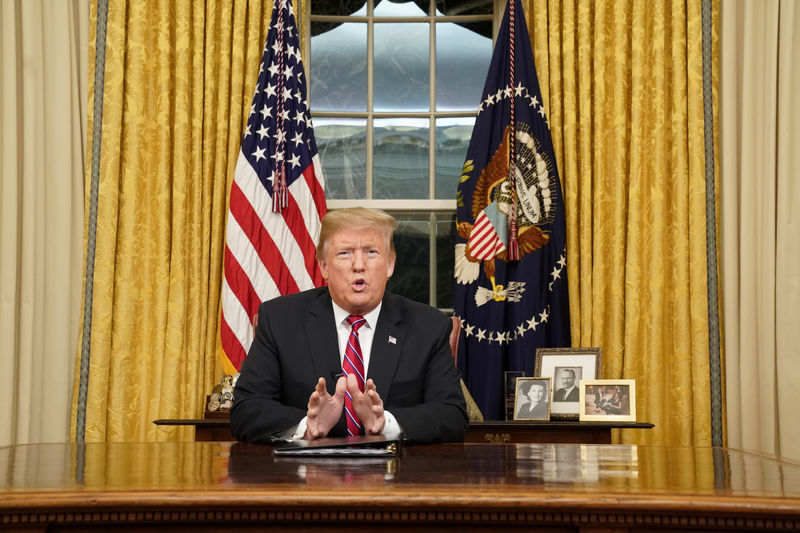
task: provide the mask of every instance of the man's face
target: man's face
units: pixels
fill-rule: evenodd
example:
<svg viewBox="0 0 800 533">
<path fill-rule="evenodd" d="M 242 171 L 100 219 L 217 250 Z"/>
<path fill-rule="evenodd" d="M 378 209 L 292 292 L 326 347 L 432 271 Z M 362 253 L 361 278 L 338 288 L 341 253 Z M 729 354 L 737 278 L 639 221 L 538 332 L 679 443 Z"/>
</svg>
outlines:
<svg viewBox="0 0 800 533">
<path fill-rule="evenodd" d="M 562 387 L 566 388 L 570 388 L 574 385 L 575 377 L 574 372 L 566 370 L 561 372 L 561 378 Z"/>
<path fill-rule="evenodd" d="M 382 299 L 387 281 L 393 273 L 395 258 L 390 254 L 384 234 L 375 228 L 355 229 L 344 228 L 334 232 L 328 240 L 323 259 L 318 261 L 323 277 L 328 283 L 331 296 L 335 303 L 352 315 L 362 316 L 375 308 Z"/>
</svg>

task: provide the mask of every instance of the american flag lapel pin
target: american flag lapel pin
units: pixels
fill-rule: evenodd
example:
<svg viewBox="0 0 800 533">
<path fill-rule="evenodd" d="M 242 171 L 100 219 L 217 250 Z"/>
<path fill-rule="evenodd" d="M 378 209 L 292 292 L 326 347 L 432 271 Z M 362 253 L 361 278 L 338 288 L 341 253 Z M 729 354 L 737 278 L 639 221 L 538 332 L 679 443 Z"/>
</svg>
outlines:
<svg viewBox="0 0 800 533">
<path fill-rule="evenodd" d="M 392 344 L 396 344 L 396 338 L 390 335 L 388 338 L 388 342 Z"/>
</svg>

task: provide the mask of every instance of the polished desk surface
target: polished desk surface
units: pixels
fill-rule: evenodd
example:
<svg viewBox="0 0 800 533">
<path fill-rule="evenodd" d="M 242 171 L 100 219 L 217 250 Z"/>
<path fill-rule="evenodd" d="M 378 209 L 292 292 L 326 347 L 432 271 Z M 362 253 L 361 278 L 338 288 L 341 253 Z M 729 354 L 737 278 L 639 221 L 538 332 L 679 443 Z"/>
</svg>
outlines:
<svg viewBox="0 0 800 533">
<path fill-rule="evenodd" d="M 284 458 L 273 456 L 271 446 L 223 442 L 183 442 L 179 443 L 109 443 L 20 445 L 0 448 L 0 528 L 53 524 L 60 526 L 124 523 L 161 527 L 191 524 L 220 524 L 239 527 L 267 524 L 282 530 L 324 522 L 331 526 L 341 525 L 350 515 L 385 528 L 411 523 L 428 527 L 493 527 L 548 528 L 561 531 L 698 530 L 800 530 L 800 464 L 727 448 L 695 448 L 619 445 L 537 444 L 452 444 L 402 447 L 396 458 Z"/>
</svg>

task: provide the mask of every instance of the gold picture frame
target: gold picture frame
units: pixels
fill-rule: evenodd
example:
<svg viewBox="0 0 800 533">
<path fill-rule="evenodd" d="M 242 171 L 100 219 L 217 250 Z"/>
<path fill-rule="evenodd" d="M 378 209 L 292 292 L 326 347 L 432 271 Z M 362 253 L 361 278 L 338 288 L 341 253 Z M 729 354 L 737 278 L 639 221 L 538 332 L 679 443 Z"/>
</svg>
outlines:
<svg viewBox="0 0 800 533">
<path fill-rule="evenodd" d="M 579 420 L 580 401 L 578 385 L 581 379 L 600 379 L 602 367 L 602 349 L 598 347 L 579 347 L 577 348 L 537 348 L 535 356 L 535 367 L 534 376 L 539 377 L 549 377 L 552 381 L 552 386 L 550 410 L 550 419 Z M 570 373 L 573 378 L 568 384 Z"/>
<path fill-rule="evenodd" d="M 636 402 L 635 379 L 606 379 L 604 380 L 581 380 L 580 385 L 580 410 L 579 417 L 580 421 L 636 421 Z"/>
</svg>

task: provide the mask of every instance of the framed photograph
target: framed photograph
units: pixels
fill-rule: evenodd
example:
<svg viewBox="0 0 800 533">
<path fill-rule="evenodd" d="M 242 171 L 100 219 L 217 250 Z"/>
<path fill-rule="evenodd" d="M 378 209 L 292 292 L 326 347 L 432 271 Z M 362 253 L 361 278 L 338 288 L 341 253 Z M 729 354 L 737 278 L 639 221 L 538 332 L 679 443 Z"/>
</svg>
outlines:
<svg viewBox="0 0 800 533">
<path fill-rule="evenodd" d="M 516 379 L 515 397 L 514 420 L 549 420 L 550 412 L 550 400 L 551 382 L 550 378 L 524 377 Z"/>
<path fill-rule="evenodd" d="M 602 349 L 598 347 L 588 348 L 538 348 L 535 357 L 535 376 L 551 378 L 553 385 L 551 409 L 551 418 L 577 420 L 579 416 L 580 399 L 578 386 L 581 380 L 601 378 L 601 369 Z"/>
<path fill-rule="evenodd" d="M 636 421 L 635 380 L 631 379 L 621 379 L 617 380 L 581 380 L 580 385 L 580 421 Z"/>
</svg>

